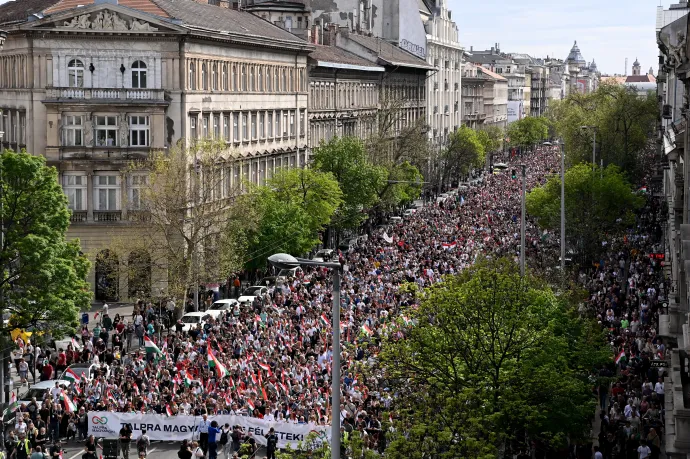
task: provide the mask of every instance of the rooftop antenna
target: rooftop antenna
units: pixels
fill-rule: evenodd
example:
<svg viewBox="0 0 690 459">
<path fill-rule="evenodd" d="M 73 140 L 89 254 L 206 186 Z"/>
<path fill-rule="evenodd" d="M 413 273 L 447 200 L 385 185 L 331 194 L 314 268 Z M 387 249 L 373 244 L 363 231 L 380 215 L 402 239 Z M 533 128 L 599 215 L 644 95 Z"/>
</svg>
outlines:
<svg viewBox="0 0 690 459">
<path fill-rule="evenodd" d="M 625 63 L 624 76 L 627 76 L 627 70 L 628 62 L 628 58 L 626 57 L 625 59 Z"/>
</svg>

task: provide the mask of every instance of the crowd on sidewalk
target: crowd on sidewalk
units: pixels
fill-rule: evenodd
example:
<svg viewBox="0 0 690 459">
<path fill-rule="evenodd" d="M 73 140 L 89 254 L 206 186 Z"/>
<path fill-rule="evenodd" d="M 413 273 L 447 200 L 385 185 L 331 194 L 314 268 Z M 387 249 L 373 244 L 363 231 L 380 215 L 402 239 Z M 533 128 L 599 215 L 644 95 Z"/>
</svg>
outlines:
<svg viewBox="0 0 690 459">
<path fill-rule="evenodd" d="M 331 316 L 331 285 L 329 271 L 309 268 L 269 288 L 268 293 L 251 303 L 242 304 L 190 331 L 182 333 L 180 325 L 158 339 L 145 303 L 139 303 L 132 317 L 111 317 L 105 310 L 97 330 L 82 329 L 83 350 L 77 352 L 71 345 L 55 354 L 42 349 L 40 368 L 53 367 L 54 372 L 41 371 L 45 379 L 54 378 L 72 362 L 91 362 L 103 367 L 93 375 L 78 375 L 77 381 L 67 392 L 48 393 L 42 407 L 22 406 L 18 408 L 32 423 L 46 425 L 49 437 L 58 423 L 57 437 L 86 437 L 86 411 L 113 411 L 170 414 L 236 414 L 292 423 L 330 424 Z M 480 184 L 461 188 L 447 199 L 420 209 L 400 223 L 372 231 L 348 251 L 335 254 L 343 266 L 341 321 L 342 351 L 341 420 L 345 436 L 357 429 L 369 447 L 382 450 L 386 445 L 380 417 L 392 402 L 391 394 L 360 369 L 376 359 L 382 337 L 410 324 L 400 311 L 414 300 L 397 288 L 403 281 L 414 282 L 422 288 L 470 265 L 478 256 L 519 256 L 521 182 L 506 172 L 484 176 Z M 656 318 L 668 288 L 657 265 L 645 255 L 656 241 L 642 235 L 654 221 L 641 220 L 639 229 L 622 240 L 610 242 L 611 257 L 603 259 L 590 279 L 583 273 L 582 281 L 592 288 L 588 307 L 610 331 L 612 344 L 624 354 L 618 359 L 617 384 L 611 392 L 611 402 L 602 394 L 607 414 L 602 445 L 608 445 L 610 434 L 619 439 L 619 422 L 632 439 L 632 428 L 654 445 L 653 428 L 658 434 L 663 385 L 656 381 L 661 375 L 648 364 L 664 345 L 654 335 Z M 556 149 L 544 146 L 516 161 L 527 164 L 527 189 L 537 186 L 557 171 L 559 156 Z M 533 263 L 558 263 L 543 246 L 556 239 L 527 222 L 527 255 Z M 132 336 L 154 344 L 129 353 L 122 351 Z M 29 432 L 18 423 L 16 433 Z"/>
</svg>

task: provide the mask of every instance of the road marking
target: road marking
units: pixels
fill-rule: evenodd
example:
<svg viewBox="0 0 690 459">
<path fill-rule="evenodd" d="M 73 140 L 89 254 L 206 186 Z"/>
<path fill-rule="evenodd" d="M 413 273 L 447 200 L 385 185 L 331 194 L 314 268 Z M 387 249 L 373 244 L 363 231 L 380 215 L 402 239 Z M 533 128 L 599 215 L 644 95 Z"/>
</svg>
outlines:
<svg viewBox="0 0 690 459">
<path fill-rule="evenodd" d="M 148 450 L 147 454 L 152 453 L 158 448 L 156 447 L 155 447 L 150 450 Z"/>
<path fill-rule="evenodd" d="M 68 459 L 75 459 L 79 456 L 84 454 L 84 450 L 80 451 Z"/>
</svg>

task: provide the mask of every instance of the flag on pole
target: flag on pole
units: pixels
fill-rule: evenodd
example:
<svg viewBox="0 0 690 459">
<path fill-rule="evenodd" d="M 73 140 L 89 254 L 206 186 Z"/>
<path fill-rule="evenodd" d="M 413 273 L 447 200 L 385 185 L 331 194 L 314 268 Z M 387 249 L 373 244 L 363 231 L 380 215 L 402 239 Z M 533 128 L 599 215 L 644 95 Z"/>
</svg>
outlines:
<svg viewBox="0 0 690 459">
<path fill-rule="evenodd" d="M 261 391 L 262 389 L 262 393 L 263 399 L 267 401 L 268 399 L 266 391 L 264 386 L 262 386 Z"/>
<path fill-rule="evenodd" d="M 19 405 L 17 401 L 17 396 L 15 392 L 11 391 L 9 408 L 8 408 L 10 412 L 15 412 L 18 408 Z"/>
<path fill-rule="evenodd" d="M 325 314 L 322 313 L 320 317 L 321 322 L 326 326 L 330 326 L 331 325 L 329 320 L 328 319 Z"/>
<path fill-rule="evenodd" d="M 373 335 L 373 332 L 369 326 L 365 324 L 363 324 L 361 328 L 362 328 L 362 332 L 363 331 L 368 335 L 370 336 Z"/>
<path fill-rule="evenodd" d="M 144 336 L 144 343 L 145 349 L 147 353 L 161 354 L 160 350 L 156 345 L 148 336 Z"/>
<path fill-rule="evenodd" d="M 191 386 L 193 379 L 191 374 L 187 371 L 185 371 L 184 378 L 184 383 L 187 387 Z"/>
<path fill-rule="evenodd" d="M 247 400 L 247 404 L 251 411 L 253 412 L 255 408 L 254 404 L 251 400 Z"/>
<path fill-rule="evenodd" d="M 230 375 L 229 371 L 219 362 L 213 354 L 209 345 L 207 349 L 208 362 L 209 368 L 214 368 L 219 379 L 221 379 L 226 376 Z"/>
<path fill-rule="evenodd" d="M 265 371 L 270 371 L 270 366 L 264 363 L 258 363 L 258 366 Z"/>
<path fill-rule="evenodd" d="M 621 351 L 618 355 L 615 360 L 615 363 L 618 364 L 625 356 L 625 352 L 623 351 Z"/>
<path fill-rule="evenodd" d="M 173 413 L 169 405 L 166 404 L 166 413 L 168 417 L 174 416 L 173 415 Z"/>
<path fill-rule="evenodd" d="M 63 400 L 65 407 L 65 411 L 68 413 L 72 413 L 77 411 L 77 407 L 76 405 L 68 396 L 63 389 L 62 394 Z"/>
<path fill-rule="evenodd" d="M 68 368 L 65 372 L 63 378 L 64 379 L 70 381 L 75 385 L 80 383 L 81 379 L 72 369 Z"/>
</svg>

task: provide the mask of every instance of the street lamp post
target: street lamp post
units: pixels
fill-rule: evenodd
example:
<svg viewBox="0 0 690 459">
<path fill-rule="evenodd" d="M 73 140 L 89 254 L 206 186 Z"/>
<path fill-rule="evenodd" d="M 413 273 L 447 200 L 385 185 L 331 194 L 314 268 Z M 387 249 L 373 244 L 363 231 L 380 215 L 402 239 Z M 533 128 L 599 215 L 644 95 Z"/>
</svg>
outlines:
<svg viewBox="0 0 690 459">
<path fill-rule="evenodd" d="M 301 266 L 309 266 L 324 267 L 332 270 L 333 290 L 332 315 L 333 341 L 333 354 L 331 376 L 331 388 L 332 392 L 331 399 L 331 424 L 331 459 L 340 459 L 340 371 L 340 289 L 342 265 L 337 262 L 319 262 L 311 260 L 294 257 L 288 254 L 280 253 L 268 257 L 268 261 L 275 267 L 279 269 L 290 269 Z"/>
<path fill-rule="evenodd" d="M 0 405 L 4 405 L 6 401 L 5 398 L 5 385 L 4 362 L 0 362 Z M 1 29 L 0 30 L 0 51 L 2 51 L 7 36 L 7 32 Z M 4 222 L 0 227 L 0 247 L 4 246 Z M 0 130 L 0 153 L 3 152 L 2 142 L 4 137 L 4 132 Z M 4 308 L 4 303 L 3 298 L 0 298 L 0 313 L 2 313 Z M 4 350 L 0 355 L 4 361 L 5 354 Z M 2 200 L 2 196 L 0 196 L 0 207 Z M 0 116 L 2 116 L 2 110 L 0 110 Z M 1 289 L 0 294 L 1 296 Z"/>
</svg>

